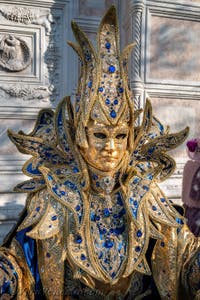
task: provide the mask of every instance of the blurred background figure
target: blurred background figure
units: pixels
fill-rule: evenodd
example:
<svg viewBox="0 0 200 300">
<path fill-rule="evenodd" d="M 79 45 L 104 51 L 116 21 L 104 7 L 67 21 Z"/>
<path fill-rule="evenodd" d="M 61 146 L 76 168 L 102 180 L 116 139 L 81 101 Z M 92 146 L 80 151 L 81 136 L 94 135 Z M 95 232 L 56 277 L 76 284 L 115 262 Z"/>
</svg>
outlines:
<svg viewBox="0 0 200 300">
<path fill-rule="evenodd" d="M 195 236 L 200 236 L 200 138 L 196 138 L 188 141 L 187 144 L 187 152 L 190 159 L 186 162 L 183 173 L 183 178 L 182 199 L 185 210 L 185 217 L 187 218 L 189 227 Z"/>
</svg>

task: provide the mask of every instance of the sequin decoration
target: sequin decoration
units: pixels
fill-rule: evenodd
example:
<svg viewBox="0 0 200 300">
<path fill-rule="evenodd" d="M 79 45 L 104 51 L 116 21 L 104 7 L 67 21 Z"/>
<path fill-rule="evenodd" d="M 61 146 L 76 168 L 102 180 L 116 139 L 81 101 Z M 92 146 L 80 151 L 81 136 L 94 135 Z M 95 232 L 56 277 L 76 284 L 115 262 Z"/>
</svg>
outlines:
<svg viewBox="0 0 200 300">
<path fill-rule="evenodd" d="M 114 195 L 112 199 L 108 197 L 96 200 L 95 195 L 91 201 L 90 214 L 90 218 L 91 238 L 93 241 L 95 254 L 102 269 L 109 275 L 110 279 L 115 279 L 121 269 L 123 263 L 125 259 L 127 252 L 128 229 L 126 219 L 126 211 L 123 202 L 122 196 L 119 192 Z"/>
<path fill-rule="evenodd" d="M 47 183 L 53 194 L 56 199 L 63 204 L 72 211 L 73 211 L 76 217 L 76 226 L 80 226 L 82 221 L 83 215 L 83 200 L 80 191 L 81 189 L 79 185 L 74 182 L 70 179 L 65 179 L 63 182 L 59 180 L 55 176 L 50 170 L 43 168 L 43 175 L 45 176 Z"/>
</svg>

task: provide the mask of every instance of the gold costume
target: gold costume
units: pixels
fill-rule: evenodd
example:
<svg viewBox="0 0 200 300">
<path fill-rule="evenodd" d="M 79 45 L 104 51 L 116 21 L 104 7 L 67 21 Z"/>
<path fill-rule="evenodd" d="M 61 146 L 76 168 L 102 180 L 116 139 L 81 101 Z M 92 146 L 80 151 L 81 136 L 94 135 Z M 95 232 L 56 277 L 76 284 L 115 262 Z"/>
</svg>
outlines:
<svg viewBox="0 0 200 300">
<path fill-rule="evenodd" d="M 121 54 L 119 50 L 119 34 L 115 7 L 112 6 L 102 19 L 98 34 L 98 50 L 96 51 L 76 23 L 71 24 L 78 44 L 70 44 L 81 58 L 82 70 L 76 96 L 76 104 L 72 105 L 68 96 L 62 100 L 55 112 L 50 109 L 44 109 L 40 112 L 34 129 L 30 134 L 9 132 L 9 136 L 20 152 L 33 156 L 23 165 L 23 172 L 32 179 L 18 185 L 14 190 L 28 193 L 26 207 L 16 228 L 8 237 L 1 249 L 0 278 L 1 299 L 46 299 L 50 300 L 73 299 L 89 300 L 100 299 L 122 299 L 126 300 L 141 299 L 165 299 L 178 300 L 200 299 L 200 264 L 199 239 L 195 238 L 186 225 L 182 216 L 157 186 L 157 182 L 165 179 L 174 172 L 175 162 L 166 152 L 176 147 L 185 140 L 188 134 L 188 128 L 174 134 L 170 133 L 152 113 L 151 102 L 147 99 L 140 126 L 138 121 L 141 111 L 134 109 L 133 97 L 128 85 L 127 70 L 128 57 L 134 44 L 127 46 Z"/>
</svg>

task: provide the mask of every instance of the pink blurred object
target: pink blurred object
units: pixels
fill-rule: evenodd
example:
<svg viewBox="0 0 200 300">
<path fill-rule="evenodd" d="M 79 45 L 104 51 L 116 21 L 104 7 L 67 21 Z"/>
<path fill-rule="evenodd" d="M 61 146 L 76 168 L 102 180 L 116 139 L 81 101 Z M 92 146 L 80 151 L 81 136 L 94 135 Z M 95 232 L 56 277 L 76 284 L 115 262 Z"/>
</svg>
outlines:
<svg viewBox="0 0 200 300">
<path fill-rule="evenodd" d="M 200 160 L 200 138 L 194 138 L 196 139 L 192 139 L 188 141 L 186 145 L 187 147 L 187 153 L 190 159 L 191 158 L 193 160 Z"/>
<path fill-rule="evenodd" d="M 190 159 L 186 163 L 184 167 L 183 173 L 182 194 L 182 200 L 184 204 L 185 212 L 185 218 L 186 216 L 188 226 L 195 236 L 200 236 L 200 138 L 196 138 L 188 141 L 186 145 L 187 147 L 187 153 Z"/>
</svg>

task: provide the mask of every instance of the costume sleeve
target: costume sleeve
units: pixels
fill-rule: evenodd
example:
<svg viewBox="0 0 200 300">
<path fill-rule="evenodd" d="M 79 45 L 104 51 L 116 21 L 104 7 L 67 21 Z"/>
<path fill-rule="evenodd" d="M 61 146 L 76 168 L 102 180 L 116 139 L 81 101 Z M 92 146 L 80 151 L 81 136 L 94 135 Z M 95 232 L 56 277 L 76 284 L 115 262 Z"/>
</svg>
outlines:
<svg viewBox="0 0 200 300">
<path fill-rule="evenodd" d="M 200 300 L 200 238 L 195 237 L 190 231 L 185 224 L 179 234 L 178 245 L 178 255 L 180 270 L 180 275 L 181 289 L 184 294 L 184 298 L 187 294 L 187 299 L 191 299 Z"/>
<path fill-rule="evenodd" d="M 0 248 L 0 296 L 3 296 L 9 299 L 21 299 L 34 300 L 34 281 L 32 276 L 29 271 L 19 245 L 16 240 L 13 240 L 9 248 L 3 247 Z"/>
<path fill-rule="evenodd" d="M 12 299 L 17 293 L 18 276 L 14 266 L 15 264 L 15 260 L 13 256 L 5 249 L 1 249 L 0 254 L 0 295 L 7 296 Z"/>
</svg>

